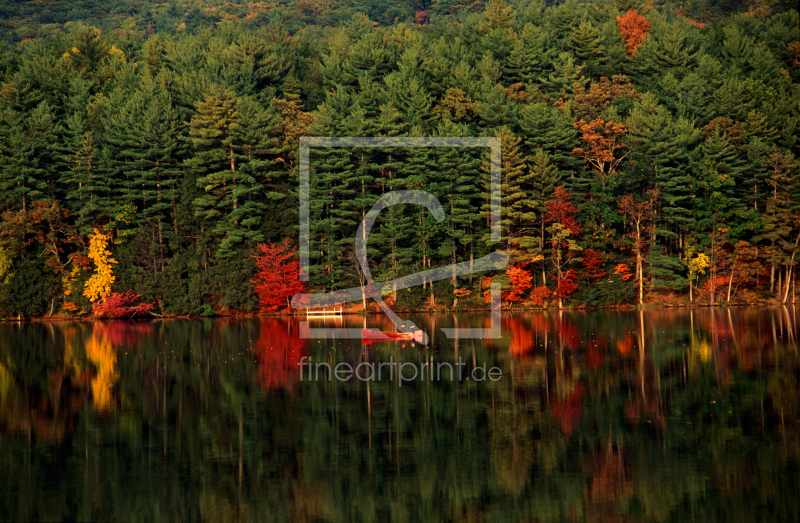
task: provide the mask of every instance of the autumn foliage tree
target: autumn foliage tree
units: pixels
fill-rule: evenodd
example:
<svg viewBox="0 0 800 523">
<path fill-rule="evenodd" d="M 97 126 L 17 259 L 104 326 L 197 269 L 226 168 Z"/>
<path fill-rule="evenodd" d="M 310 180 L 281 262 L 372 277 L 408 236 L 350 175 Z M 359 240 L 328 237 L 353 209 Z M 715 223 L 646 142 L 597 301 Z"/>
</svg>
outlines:
<svg viewBox="0 0 800 523">
<path fill-rule="evenodd" d="M 612 173 L 616 172 L 623 159 L 627 156 L 627 152 L 623 152 L 624 145 L 622 139 L 623 135 L 627 132 L 627 128 L 622 124 L 597 118 L 589 123 L 582 119 L 575 124 L 575 128 L 581 132 L 582 147 L 574 149 L 573 153 L 581 157 L 601 175 Z"/>
<path fill-rule="evenodd" d="M 252 256 L 256 261 L 256 274 L 252 282 L 254 286 L 254 291 L 258 297 L 261 308 L 267 311 L 274 311 L 288 305 L 288 299 L 295 294 L 304 291 L 305 285 L 299 278 L 299 262 L 296 252 L 296 248 L 290 246 L 291 242 L 288 238 L 279 244 L 263 243 L 258 243 Z"/>
<path fill-rule="evenodd" d="M 639 201 L 636 200 L 633 195 L 626 195 L 619 201 L 619 213 L 630 219 L 634 230 L 631 236 L 634 243 L 634 249 L 636 256 L 636 274 L 639 284 L 639 303 L 643 305 L 643 264 L 647 230 L 645 226 L 648 221 L 652 219 L 655 203 L 658 197 L 658 190 L 653 190 L 646 199 Z"/>
<path fill-rule="evenodd" d="M 505 272 L 509 276 L 511 283 L 511 287 L 504 297 L 505 301 L 514 302 L 520 301 L 524 295 L 532 286 L 532 276 L 530 272 L 524 268 L 527 263 L 520 263 L 512 266 Z"/>
<path fill-rule="evenodd" d="M 603 268 L 603 259 L 601 254 L 592 249 L 587 249 L 583 252 L 582 259 L 582 264 L 584 268 L 585 277 L 594 282 L 597 282 L 606 276 L 606 272 Z"/>
<path fill-rule="evenodd" d="M 625 43 L 626 51 L 629 56 L 633 56 L 638 46 L 649 32 L 650 24 L 648 20 L 642 16 L 635 10 L 628 10 L 624 16 L 617 16 L 617 23 L 619 32 Z"/>
<path fill-rule="evenodd" d="M 146 303 L 142 302 L 137 304 L 141 296 L 130 289 L 124 293 L 113 293 L 101 302 L 93 304 L 93 311 L 95 316 L 101 318 L 132 318 L 149 312 L 153 307 L 153 303 Z"/>
<path fill-rule="evenodd" d="M 557 186 L 555 198 L 547 202 L 545 206 L 545 223 L 551 223 L 547 230 L 550 234 L 551 258 L 555 269 L 557 280 L 557 285 L 553 295 L 559 302 L 559 308 L 563 308 L 563 299 L 577 290 L 578 286 L 575 282 L 577 278 L 576 271 L 567 267 L 571 263 L 579 260 L 577 255 L 582 249 L 577 243 L 576 238 L 579 233 L 579 228 L 576 216 L 577 210 L 572 201 L 572 195 L 562 186 Z"/>
<path fill-rule="evenodd" d="M 85 287 L 84 294 L 92 303 L 102 301 L 111 294 L 111 286 L 114 282 L 115 278 L 112 265 L 118 263 L 112 256 L 112 252 L 106 249 L 111 237 L 98 229 L 94 229 L 93 233 L 90 236 L 90 243 L 88 256 L 94 263 L 95 267 L 95 271 L 86 283 Z"/>
</svg>

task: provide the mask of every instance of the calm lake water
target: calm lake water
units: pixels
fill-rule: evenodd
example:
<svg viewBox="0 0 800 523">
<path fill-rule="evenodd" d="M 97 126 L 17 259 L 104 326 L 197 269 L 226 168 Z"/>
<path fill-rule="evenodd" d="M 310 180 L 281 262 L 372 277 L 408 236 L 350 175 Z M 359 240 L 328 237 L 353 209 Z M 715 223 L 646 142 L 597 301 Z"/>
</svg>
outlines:
<svg viewBox="0 0 800 523">
<path fill-rule="evenodd" d="M 791 307 L 771 309 L 694 310 L 504 314 L 501 340 L 446 340 L 440 327 L 490 327 L 488 315 L 417 315 L 409 318 L 434 337 L 428 347 L 392 341 L 364 345 L 361 340 L 303 339 L 296 319 L 221 320 L 28 324 L 0 324 L 0 520 L 105 521 L 254 521 L 319 522 L 536 521 L 735 522 L 800 520 L 800 465 L 797 309 Z M 406 363 L 403 382 L 385 366 L 381 380 L 307 378 L 297 363 L 317 364 Z M 363 318 L 312 321 L 312 327 L 363 327 Z M 369 327 L 391 328 L 384 318 L 367 318 Z M 446 369 L 462 361 L 462 380 Z M 479 379 L 484 365 L 499 380 Z"/>
</svg>

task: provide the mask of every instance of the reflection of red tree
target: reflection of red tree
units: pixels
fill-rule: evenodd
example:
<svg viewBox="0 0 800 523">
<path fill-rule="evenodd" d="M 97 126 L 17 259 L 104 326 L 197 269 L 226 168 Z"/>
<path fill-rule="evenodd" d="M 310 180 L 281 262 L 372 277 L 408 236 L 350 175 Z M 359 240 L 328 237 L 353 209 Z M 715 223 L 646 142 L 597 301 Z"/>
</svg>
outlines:
<svg viewBox="0 0 800 523">
<path fill-rule="evenodd" d="M 608 343 L 604 336 L 598 336 L 596 340 L 591 340 L 589 348 L 587 351 L 585 356 L 587 365 L 590 369 L 597 369 L 603 365 L 605 358 L 605 349 Z"/>
<path fill-rule="evenodd" d="M 154 330 L 153 324 L 149 322 L 135 322 L 122 320 L 120 321 L 96 322 L 95 326 L 95 332 L 100 335 L 105 336 L 108 341 L 113 347 L 117 348 L 122 345 L 132 347 L 138 344 L 142 337 L 152 334 Z"/>
<path fill-rule="evenodd" d="M 557 332 L 560 339 L 568 349 L 575 350 L 579 347 L 579 334 L 577 325 L 565 318 L 560 318 L 557 323 Z"/>
<path fill-rule="evenodd" d="M 569 436 L 575 429 L 580 419 L 584 389 L 583 383 L 578 383 L 566 396 L 563 400 L 559 398 L 551 402 L 551 412 L 556 422 L 560 424 L 563 432 L 565 436 Z"/>
<path fill-rule="evenodd" d="M 259 367 L 259 377 L 262 387 L 266 389 L 272 389 L 283 388 L 292 391 L 300 377 L 300 369 L 298 365 L 303 357 L 308 355 L 306 341 L 299 338 L 299 329 L 296 324 L 285 319 L 275 319 L 271 318 L 261 320 L 259 328 L 259 335 L 256 341 L 255 349 Z"/>
<path fill-rule="evenodd" d="M 621 355 L 625 356 L 629 354 L 636 343 L 636 339 L 631 333 L 627 333 L 622 340 L 617 341 L 617 348 Z"/>
<path fill-rule="evenodd" d="M 544 335 L 550 330 L 551 324 L 550 320 L 542 313 L 531 316 L 530 321 L 531 326 L 534 332 L 538 335 Z"/>
<path fill-rule="evenodd" d="M 510 317 L 503 323 L 503 329 L 511 332 L 511 340 L 509 348 L 511 354 L 517 357 L 528 357 L 535 351 L 535 340 L 533 331 L 519 318 Z"/>
</svg>

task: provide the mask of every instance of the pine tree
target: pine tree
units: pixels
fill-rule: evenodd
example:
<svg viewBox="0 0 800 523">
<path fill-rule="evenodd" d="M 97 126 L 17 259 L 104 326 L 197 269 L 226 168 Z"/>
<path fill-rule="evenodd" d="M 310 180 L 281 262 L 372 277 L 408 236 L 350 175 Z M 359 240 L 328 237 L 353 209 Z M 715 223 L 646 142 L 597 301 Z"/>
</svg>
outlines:
<svg viewBox="0 0 800 523">
<path fill-rule="evenodd" d="M 697 57 L 695 46 L 690 36 L 690 30 L 688 25 L 664 20 L 660 17 L 653 20 L 649 36 L 637 47 L 637 51 L 634 57 L 634 66 L 638 72 L 638 78 L 641 82 L 643 90 L 655 83 L 656 79 L 668 72 L 672 72 L 678 78 L 682 78 Z"/>
<path fill-rule="evenodd" d="M 508 28 L 513 27 L 517 15 L 508 5 L 504 0 L 490 0 L 487 4 L 483 14 L 484 20 L 480 26 L 482 31 L 487 33 L 500 28 Z"/>
<path fill-rule="evenodd" d="M 547 81 L 543 82 L 543 92 L 555 98 L 567 98 L 569 94 L 575 89 L 576 84 L 585 87 L 591 78 L 583 76 L 583 67 L 576 64 L 573 54 L 568 52 L 561 52 L 553 63 L 554 72 L 549 74 Z"/>
<path fill-rule="evenodd" d="M 85 78 L 97 83 L 99 70 L 103 62 L 108 58 L 111 48 L 100 39 L 99 32 L 92 28 L 87 27 L 74 36 L 74 45 L 64 56 L 68 61 L 72 67 L 82 72 Z"/>
<path fill-rule="evenodd" d="M 753 241 L 768 246 L 768 260 L 771 266 L 771 280 L 770 291 L 774 288 L 776 266 L 787 264 L 798 246 L 792 241 L 797 232 L 792 225 L 797 223 L 797 163 L 792 156 L 773 148 L 764 161 L 764 165 L 768 169 L 767 180 L 767 191 L 765 208 L 761 216 L 762 225 L 757 235 L 753 236 Z"/>
<path fill-rule="evenodd" d="M 569 36 L 571 45 L 570 49 L 577 61 L 584 69 L 588 76 L 592 77 L 600 66 L 604 60 L 604 56 L 605 47 L 602 45 L 600 32 L 588 21 L 583 21 L 577 28 L 573 28 Z"/>
<path fill-rule="evenodd" d="M 65 191 L 65 198 L 75 218 L 75 225 L 80 234 L 85 235 L 93 230 L 95 220 L 105 209 L 108 193 L 106 174 L 101 170 L 102 162 L 95 133 L 89 130 L 84 116 L 77 113 L 73 113 L 67 116 L 64 137 L 64 144 L 61 149 L 57 164 L 61 172 L 60 183 Z"/>
<path fill-rule="evenodd" d="M 518 125 L 521 130 L 521 138 L 525 147 L 525 154 L 529 157 L 533 155 L 536 149 L 540 149 L 548 153 L 550 159 L 557 169 L 566 177 L 572 177 L 582 161 L 571 153 L 579 146 L 578 133 L 574 126 L 572 118 L 555 107 L 541 102 L 528 105 L 522 108 L 519 114 Z"/>
<path fill-rule="evenodd" d="M 56 123 L 52 108 L 44 101 L 28 113 L 19 112 L 11 108 L 4 108 L 0 113 L 0 192 L 3 196 L 1 204 L 6 208 L 19 208 L 26 209 L 31 202 L 48 197 L 54 197 L 55 185 L 54 159 L 58 143 L 57 138 L 61 128 Z"/>
<path fill-rule="evenodd" d="M 196 216 L 213 222 L 213 232 L 220 240 L 218 255 L 223 258 L 231 256 L 237 246 L 247 241 L 262 241 L 259 227 L 263 205 L 256 198 L 261 188 L 252 175 L 241 164 L 246 163 L 237 134 L 240 124 L 239 101 L 231 91 L 216 87 L 211 90 L 204 100 L 196 105 L 196 112 L 189 124 L 190 141 L 195 154 L 186 164 L 198 172 L 197 185 L 203 189 L 203 195 L 195 200 Z"/>
<path fill-rule="evenodd" d="M 521 139 L 515 135 L 508 127 L 504 126 L 495 131 L 494 135 L 501 140 L 501 200 L 502 216 L 501 220 L 502 240 L 507 250 L 518 252 L 521 256 L 537 247 L 534 221 L 535 221 L 534 205 L 530 198 L 532 176 L 526 163 L 527 159 L 520 150 Z M 490 164 L 485 161 L 484 168 L 485 173 L 490 171 Z M 484 209 L 484 213 L 488 214 L 488 209 Z"/>
<path fill-rule="evenodd" d="M 628 132 L 636 154 L 635 158 L 640 167 L 646 171 L 652 187 L 659 191 L 659 214 L 656 234 L 670 238 L 682 237 L 690 230 L 691 216 L 692 177 L 689 166 L 691 162 L 693 149 L 699 140 L 701 133 L 685 120 L 674 121 L 671 115 L 657 103 L 654 95 L 646 93 L 635 104 L 627 121 Z"/>
<path fill-rule="evenodd" d="M 544 246 L 545 236 L 545 229 L 544 210 L 546 202 L 552 200 L 555 195 L 555 190 L 561 181 L 561 177 L 559 171 L 552 163 L 549 154 L 542 149 L 536 148 L 533 156 L 529 158 L 530 178 L 531 189 L 529 195 L 529 201 L 533 205 L 538 218 L 537 220 L 541 245 Z"/>
<path fill-rule="evenodd" d="M 728 195 L 732 207 L 740 211 L 745 211 L 744 201 L 751 188 L 745 185 L 745 164 L 726 132 L 718 128 L 713 128 L 700 148 L 702 162 L 713 170 L 716 176 L 720 177 L 725 186 L 735 187 Z M 740 227 L 751 225 L 741 221 Z"/>
<path fill-rule="evenodd" d="M 445 220 L 441 225 L 441 236 L 437 239 L 439 256 L 448 263 L 453 264 L 474 258 L 475 249 L 479 247 L 474 245 L 481 218 L 475 210 L 483 198 L 482 189 L 478 182 L 481 176 L 480 169 L 480 160 L 473 150 L 466 148 L 445 148 L 432 151 L 438 168 L 436 173 L 428 177 L 433 179 L 436 186 L 434 194 L 440 199 L 445 211 Z M 446 136 L 465 136 L 468 132 L 464 127 L 451 124 L 440 127 L 439 133 Z M 459 287 L 457 279 L 454 275 L 451 280 L 454 290 Z"/>
<path fill-rule="evenodd" d="M 529 23 L 524 26 L 512 48 L 506 61 L 504 71 L 505 86 L 519 83 L 531 86 L 537 86 L 541 81 L 545 65 L 552 61 L 552 50 L 546 43 L 554 37 L 546 27 L 538 26 Z"/>
</svg>

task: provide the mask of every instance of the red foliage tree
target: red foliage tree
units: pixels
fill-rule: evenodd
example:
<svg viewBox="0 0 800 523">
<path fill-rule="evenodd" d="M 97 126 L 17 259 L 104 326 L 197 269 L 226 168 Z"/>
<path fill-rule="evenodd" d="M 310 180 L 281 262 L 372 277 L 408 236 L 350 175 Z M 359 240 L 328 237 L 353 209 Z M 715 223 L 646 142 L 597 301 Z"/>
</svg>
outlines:
<svg viewBox="0 0 800 523">
<path fill-rule="evenodd" d="M 94 303 L 93 308 L 94 315 L 99 318 L 131 318 L 148 312 L 153 309 L 153 304 L 144 302 L 134 305 L 139 300 L 141 296 L 130 289 L 124 293 L 113 293 L 107 297 L 102 302 Z"/>
<path fill-rule="evenodd" d="M 591 249 L 587 249 L 583 251 L 582 259 L 582 263 L 584 267 L 587 278 L 596 282 L 605 277 L 607 273 L 603 268 L 603 262 L 601 254 Z"/>
<path fill-rule="evenodd" d="M 621 263 L 616 265 L 614 274 L 622 277 L 623 281 L 628 281 L 635 275 L 631 271 L 627 264 Z"/>
<path fill-rule="evenodd" d="M 545 223 L 560 223 L 564 228 L 569 229 L 573 235 L 579 234 L 579 228 L 576 216 L 577 209 L 572 202 L 572 196 L 562 184 L 556 187 L 554 199 L 545 202 Z"/>
<path fill-rule="evenodd" d="M 577 290 L 578 286 L 575 282 L 577 278 L 576 272 L 572 269 L 567 270 L 567 265 L 575 261 L 578 253 L 582 250 L 573 237 L 579 233 L 579 228 L 576 216 L 577 210 L 571 200 L 572 196 L 562 185 L 556 188 L 555 198 L 545 203 L 545 222 L 554 224 L 548 228 L 552 235 L 549 243 L 552 249 L 551 259 L 556 270 L 557 285 L 553 292 L 553 297 L 559 301 L 559 308 L 563 308 L 563 299 Z"/>
<path fill-rule="evenodd" d="M 259 298 L 261 308 L 268 311 L 277 310 L 288 305 L 288 298 L 305 290 L 305 284 L 299 280 L 299 261 L 296 254 L 296 248 L 290 247 L 290 238 L 279 244 L 272 244 L 258 243 L 255 252 L 252 257 L 256 259 L 256 274 L 252 282 L 254 286 L 254 291 Z"/>
<path fill-rule="evenodd" d="M 647 19 L 639 15 L 637 11 L 633 10 L 629 10 L 624 16 L 617 16 L 617 22 L 620 35 L 625 42 L 626 49 L 628 56 L 633 56 L 638 46 L 648 33 L 651 25 Z"/>
<path fill-rule="evenodd" d="M 541 286 L 534 289 L 531 293 L 531 303 L 535 305 L 543 305 L 545 301 L 552 297 L 552 291 L 545 286 Z"/>
<path fill-rule="evenodd" d="M 555 299 L 563 300 L 573 293 L 578 290 L 578 286 L 575 282 L 577 275 L 575 269 L 571 269 L 563 273 L 563 277 L 557 277 L 557 285 L 552 294 Z"/>
</svg>

